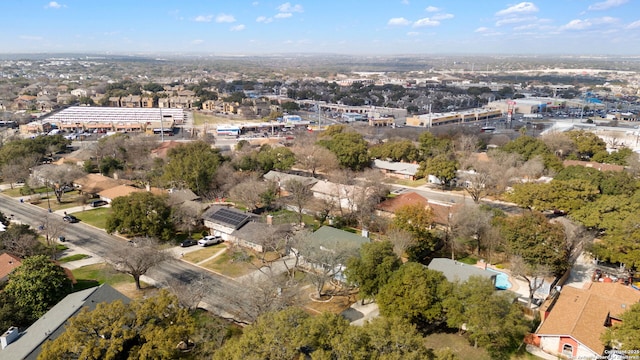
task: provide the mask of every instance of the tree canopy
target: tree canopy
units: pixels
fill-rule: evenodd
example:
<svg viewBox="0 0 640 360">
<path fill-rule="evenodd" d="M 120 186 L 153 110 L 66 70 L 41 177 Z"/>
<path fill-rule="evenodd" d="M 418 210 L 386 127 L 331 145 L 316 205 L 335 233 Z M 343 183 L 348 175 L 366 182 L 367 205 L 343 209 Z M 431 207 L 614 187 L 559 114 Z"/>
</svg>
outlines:
<svg viewBox="0 0 640 360">
<path fill-rule="evenodd" d="M 82 309 L 79 314 L 71 318 L 64 332 L 57 338 L 44 344 L 43 350 L 38 359 L 165 359 L 175 359 L 180 357 L 179 343 L 188 344 L 195 331 L 195 322 L 186 309 L 181 307 L 175 297 L 162 289 L 158 294 L 152 297 L 136 301 L 128 305 L 119 300 L 109 303 L 99 303 L 94 310 Z"/>
<path fill-rule="evenodd" d="M 373 242 L 364 244 L 360 249 L 360 256 L 349 259 L 345 273 L 349 281 L 358 285 L 361 298 L 375 297 L 380 289 L 389 279 L 393 273 L 400 267 L 401 263 L 400 258 L 393 252 L 393 245 L 388 241 L 382 242 Z"/>
<path fill-rule="evenodd" d="M 346 127 L 339 125 L 332 125 L 322 134 L 322 138 L 317 143 L 325 147 L 335 154 L 339 162 L 342 167 L 357 171 L 369 166 L 371 160 L 369 156 L 367 144 L 362 135 L 352 131 L 346 131 Z"/>
<path fill-rule="evenodd" d="M 630 354 L 628 351 L 640 349 L 640 338 L 638 335 L 640 332 L 640 303 L 636 303 L 628 310 L 621 315 L 622 322 L 617 323 L 606 330 L 608 331 L 602 334 L 602 340 L 607 346 L 611 346 L 621 350 L 621 354 Z"/>
<path fill-rule="evenodd" d="M 171 221 L 171 210 L 166 201 L 168 196 L 164 195 L 154 195 L 152 192 L 136 192 L 126 196 L 116 198 L 111 202 L 112 210 L 106 224 L 106 231 L 110 233 L 117 231 L 122 234 L 133 236 L 149 236 L 158 238 L 164 240 L 169 240 L 174 233 L 174 227 Z"/>
<path fill-rule="evenodd" d="M 163 168 L 163 172 L 162 179 L 170 186 L 178 188 L 187 188 L 199 195 L 205 195 L 212 185 L 213 178 L 222 160 L 218 150 L 213 148 L 208 144 L 202 141 L 198 141 L 179 146 L 171 149 L 167 155 L 167 161 Z"/>
<path fill-rule="evenodd" d="M 4 290 L 8 294 L 14 299 L 16 305 L 21 308 L 31 315 L 33 320 L 39 318 L 64 297 L 72 291 L 71 282 L 62 268 L 51 261 L 47 255 L 36 255 L 23 260 L 21 265 L 14 270 L 9 276 L 9 280 Z"/>
</svg>

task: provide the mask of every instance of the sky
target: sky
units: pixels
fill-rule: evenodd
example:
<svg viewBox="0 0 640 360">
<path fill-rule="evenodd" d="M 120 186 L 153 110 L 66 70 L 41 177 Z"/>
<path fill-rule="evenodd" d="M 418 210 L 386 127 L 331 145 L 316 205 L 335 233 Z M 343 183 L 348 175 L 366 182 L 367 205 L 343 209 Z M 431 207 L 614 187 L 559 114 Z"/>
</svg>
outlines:
<svg viewBox="0 0 640 360">
<path fill-rule="evenodd" d="M 462 54 L 495 55 L 640 55 L 640 0 L 544 0 L 523 2 L 496 0 L 302 0 L 292 2 L 260 0 L 77 0 L 41 1 L 37 0 L 0 0 L 0 53 L 77 53 L 143 54 L 166 53 L 170 54 L 259 55 L 290 53 L 314 53 L 356 55 Z"/>
</svg>

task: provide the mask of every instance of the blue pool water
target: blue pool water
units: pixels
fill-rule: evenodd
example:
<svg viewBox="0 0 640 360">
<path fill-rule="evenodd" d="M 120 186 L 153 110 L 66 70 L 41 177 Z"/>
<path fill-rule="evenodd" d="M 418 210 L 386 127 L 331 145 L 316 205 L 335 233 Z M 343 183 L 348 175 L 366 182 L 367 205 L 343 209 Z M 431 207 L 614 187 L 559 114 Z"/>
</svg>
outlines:
<svg viewBox="0 0 640 360">
<path fill-rule="evenodd" d="M 486 269 L 488 270 L 497 273 L 496 279 L 495 286 L 497 289 L 506 290 L 510 288 L 511 288 L 512 284 L 510 282 L 508 278 L 508 275 L 505 273 L 490 269 Z"/>
</svg>

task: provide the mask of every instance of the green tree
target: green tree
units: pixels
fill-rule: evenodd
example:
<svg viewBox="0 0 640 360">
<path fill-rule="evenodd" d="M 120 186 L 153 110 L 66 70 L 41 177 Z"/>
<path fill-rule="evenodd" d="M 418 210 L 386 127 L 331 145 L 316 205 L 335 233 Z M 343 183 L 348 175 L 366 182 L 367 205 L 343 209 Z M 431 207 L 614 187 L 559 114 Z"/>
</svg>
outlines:
<svg viewBox="0 0 640 360">
<path fill-rule="evenodd" d="M 322 139 L 318 140 L 318 144 L 325 147 L 335 154 L 341 167 L 357 171 L 361 170 L 369 166 L 371 160 L 369 156 L 367 144 L 362 135 L 351 131 L 346 131 L 344 126 L 331 125 L 322 135 Z"/>
<path fill-rule="evenodd" d="M 399 140 L 397 139 L 388 141 L 370 148 L 370 154 L 372 158 L 375 158 L 385 160 L 410 162 L 419 160 L 420 156 L 418 148 L 409 140 Z"/>
<path fill-rule="evenodd" d="M 557 156 L 554 155 L 546 144 L 542 140 L 529 136 L 523 135 L 509 142 L 502 147 L 503 152 L 516 153 L 522 156 L 523 161 L 527 161 L 537 156 L 541 156 L 544 162 L 545 168 L 557 171 L 562 170 L 562 163 Z"/>
<path fill-rule="evenodd" d="M 300 106 L 295 102 L 290 101 L 282 103 L 281 107 L 283 111 L 287 112 L 291 112 L 300 110 Z"/>
<path fill-rule="evenodd" d="M 428 331 L 434 329 L 446 320 L 446 315 L 443 301 L 451 295 L 451 285 L 441 272 L 430 270 L 423 265 L 417 263 L 409 262 L 404 264 L 393 274 L 389 280 L 380 290 L 376 298 L 381 314 L 387 317 L 397 317 L 405 319 L 414 324 L 422 331 Z"/>
<path fill-rule="evenodd" d="M 118 300 L 111 303 L 99 303 L 93 311 L 85 307 L 75 317 L 71 318 L 63 334 L 54 340 L 46 342 L 38 359 L 174 359 L 182 357 L 178 346 L 181 342 L 187 345 L 195 331 L 195 322 L 186 309 L 181 307 L 176 297 L 162 289 L 156 296 L 136 301 L 128 305 Z"/>
<path fill-rule="evenodd" d="M 40 317 L 65 296 L 70 293 L 72 289 L 71 282 L 62 268 L 51 261 L 47 255 L 36 255 L 23 260 L 22 265 L 16 268 L 9 276 L 9 280 L 4 291 L 15 299 L 15 304 L 29 313 L 34 320 Z"/>
<path fill-rule="evenodd" d="M 400 267 L 401 263 L 400 258 L 393 252 L 393 245 L 388 241 L 367 243 L 360 248 L 360 256 L 351 258 L 347 261 L 347 268 L 345 273 L 349 281 L 358 285 L 359 289 L 359 293 L 363 302 L 365 298 L 375 297 L 382 286 L 387 283 L 392 274 Z"/>
<path fill-rule="evenodd" d="M 99 170 L 101 174 L 106 176 L 110 176 L 117 170 L 124 170 L 124 163 L 119 159 L 114 158 L 110 156 L 104 156 L 100 161 Z"/>
<path fill-rule="evenodd" d="M 595 154 L 601 151 L 606 151 L 606 143 L 596 134 L 589 131 L 578 130 L 565 133 L 574 143 L 576 147 L 577 154 L 579 159 L 585 160 L 589 160 Z"/>
<path fill-rule="evenodd" d="M 458 169 L 459 164 L 455 159 L 451 159 L 447 154 L 441 154 L 428 159 L 421 164 L 417 175 L 423 177 L 430 175 L 436 177 L 444 189 L 450 182 L 450 181 L 456 177 L 456 172 Z"/>
<path fill-rule="evenodd" d="M 625 166 L 629 165 L 629 158 L 634 154 L 632 149 L 625 147 L 613 152 L 609 152 L 605 150 L 595 153 L 591 159 L 593 161 L 601 163 L 613 164 Z"/>
<path fill-rule="evenodd" d="M 163 240 L 170 240 L 174 233 L 174 227 L 171 221 L 171 210 L 166 201 L 168 196 L 164 195 L 155 195 L 150 192 L 137 192 L 127 196 L 119 197 L 114 199 L 111 204 L 112 210 L 111 214 L 107 220 L 106 227 L 106 231 L 110 233 L 117 232 L 131 236 L 149 236 L 159 238 Z"/>
<path fill-rule="evenodd" d="M 447 326 L 460 329 L 464 327 L 470 341 L 476 346 L 484 346 L 495 359 L 510 359 L 510 354 L 521 342 L 528 328 L 519 305 L 513 303 L 509 295 L 505 293 L 496 293 L 494 285 L 489 279 L 480 277 L 472 277 L 465 282 L 455 284 L 452 296 L 445 300 L 445 305 L 447 312 Z"/>
<path fill-rule="evenodd" d="M 419 145 L 422 159 L 427 159 L 438 155 L 451 153 L 453 148 L 453 144 L 450 139 L 438 137 L 427 131 L 420 134 L 419 139 Z"/>
<path fill-rule="evenodd" d="M 637 350 L 640 349 L 640 338 L 638 335 L 640 332 L 640 303 L 636 303 L 628 310 L 621 314 L 621 318 L 622 322 L 618 323 L 607 329 L 607 331 L 601 335 L 601 339 L 607 347 L 621 350 L 621 354 L 631 354 L 627 351 Z"/>
<path fill-rule="evenodd" d="M 289 148 L 283 147 L 279 147 L 273 148 L 269 145 L 263 145 L 256 156 L 256 164 L 264 174 L 274 169 L 280 171 L 290 170 L 296 161 L 295 155 Z"/>
<path fill-rule="evenodd" d="M 188 188 L 198 195 L 205 195 L 211 186 L 213 177 L 222 161 L 222 159 L 218 151 L 203 141 L 198 141 L 176 147 L 170 150 L 167 155 L 167 161 L 164 167 L 164 172 L 161 178 L 170 186 L 180 188 Z"/>
</svg>

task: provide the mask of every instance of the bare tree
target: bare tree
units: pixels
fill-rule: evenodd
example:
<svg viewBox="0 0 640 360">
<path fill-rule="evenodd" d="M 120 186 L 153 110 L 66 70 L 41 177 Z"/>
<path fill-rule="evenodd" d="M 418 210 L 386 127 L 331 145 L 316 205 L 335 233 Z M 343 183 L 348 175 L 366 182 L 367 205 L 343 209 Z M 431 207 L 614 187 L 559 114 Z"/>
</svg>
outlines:
<svg viewBox="0 0 640 360">
<path fill-rule="evenodd" d="M 174 258 L 169 252 L 163 251 L 159 248 L 157 240 L 150 238 L 133 238 L 129 244 L 129 246 L 125 246 L 115 251 L 113 261 L 117 271 L 132 275 L 135 281 L 137 290 L 141 290 L 140 277 L 148 272 L 152 268 Z"/>
<path fill-rule="evenodd" d="M 0 170 L 2 177 L 4 181 L 9 183 L 11 188 L 13 189 L 13 185 L 19 181 L 26 181 L 29 177 L 30 173 L 30 169 L 37 164 L 39 157 L 38 155 L 28 155 L 21 158 L 13 158 L 9 160 L 6 164 L 4 164 Z"/>
<path fill-rule="evenodd" d="M 463 243 L 473 243 L 476 255 L 480 254 L 481 249 L 484 245 L 484 241 L 491 227 L 491 223 L 490 223 L 492 216 L 491 212 L 481 209 L 479 205 L 465 205 L 459 209 L 451 218 L 451 225 L 452 237 Z"/>
<path fill-rule="evenodd" d="M 190 310 L 195 310 L 204 297 L 210 292 L 209 285 L 206 278 L 201 274 L 198 278 L 194 279 L 188 283 L 175 278 L 171 278 L 166 281 L 164 285 L 171 290 L 171 292 L 175 295 L 182 306 Z"/>
<path fill-rule="evenodd" d="M 255 210 L 260 204 L 262 199 L 261 194 L 267 190 L 268 184 L 254 177 L 251 177 L 233 187 L 229 193 L 234 200 L 241 203 L 246 206 L 249 211 Z"/>
<path fill-rule="evenodd" d="M 362 229 L 368 229 L 374 220 L 376 207 L 380 202 L 389 192 L 389 186 L 384 183 L 384 176 L 380 171 L 369 169 L 361 173 L 355 186 L 353 187 L 348 200 L 351 205 L 350 211 L 356 218 Z"/>
<path fill-rule="evenodd" d="M 511 274 L 522 279 L 527 282 L 529 291 L 528 307 L 533 301 L 535 292 L 541 288 L 544 284 L 545 277 L 551 275 L 551 270 L 546 266 L 539 264 L 529 264 L 523 260 L 521 256 L 513 256 L 511 259 Z"/>
<path fill-rule="evenodd" d="M 563 158 L 576 150 L 576 146 L 574 142 L 564 133 L 560 132 L 552 132 L 541 136 L 540 138 L 555 154 Z"/>
<path fill-rule="evenodd" d="M 416 241 L 412 234 L 404 230 L 394 228 L 389 231 L 388 236 L 389 241 L 393 244 L 395 254 L 401 257 L 405 256 L 406 250 L 410 247 L 415 244 Z"/>
<path fill-rule="evenodd" d="M 67 186 L 71 186 L 74 180 L 85 174 L 83 170 L 75 165 L 63 164 L 64 165 L 52 166 L 47 168 L 42 171 L 41 177 L 43 180 L 45 186 L 51 187 L 58 203 L 61 203 L 61 200 Z"/>
<path fill-rule="evenodd" d="M 293 204 L 296 208 L 298 215 L 298 223 L 302 223 L 303 217 L 304 206 L 313 196 L 312 192 L 308 186 L 302 182 L 295 179 L 291 179 L 285 183 L 284 189 L 289 193 L 289 198 Z"/>
<path fill-rule="evenodd" d="M 478 143 L 479 145 L 479 138 L 475 135 L 459 135 L 454 142 L 454 146 L 456 151 L 462 154 L 462 157 L 467 157 L 471 154 L 476 152 L 479 148 Z"/>
<path fill-rule="evenodd" d="M 43 253 L 43 246 L 38 240 L 38 234 L 28 225 L 11 223 L 5 231 L 0 233 L 0 248 L 21 258 L 23 258 Z"/>
<path fill-rule="evenodd" d="M 494 191 L 498 182 L 497 178 L 502 175 L 497 172 L 497 166 L 491 161 L 487 162 L 477 162 L 471 166 L 468 167 L 468 170 L 460 173 L 460 178 L 464 183 L 464 189 L 471 197 L 475 203 L 479 203 L 483 198 Z"/>
<path fill-rule="evenodd" d="M 545 169 L 543 159 L 539 156 L 537 156 L 527 161 L 521 166 L 519 171 L 522 177 L 530 180 L 539 178 L 543 173 Z"/>
<path fill-rule="evenodd" d="M 318 171 L 324 172 L 328 172 L 339 168 L 339 164 L 337 158 L 334 153 L 324 147 L 315 144 L 311 145 L 307 143 L 296 146 L 292 149 L 296 156 L 297 165 L 301 168 L 311 172 L 315 178 Z"/>
<path fill-rule="evenodd" d="M 173 219 L 174 224 L 176 224 L 177 229 L 181 231 L 186 231 L 191 237 L 194 227 L 198 225 L 199 217 L 199 212 L 197 208 L 184 204 L 177 204 L 172 206 L 172 211 L 171 215 Z"/>
<path fill-rule="evenodd" d="M 45 238 L 45 243 L 47 247 L 51 253 L 51 258 L 54 259 L 56 258 L 57 249 L 56 245 L 59 238 L 63 233 L 64 229 L 66 228 L 66 224 L 58 219 L 54 219 L 54 215 L 47 213 L 42 220 L 41 224 L 38 228 L 40 232 Z"/>
</svg>

